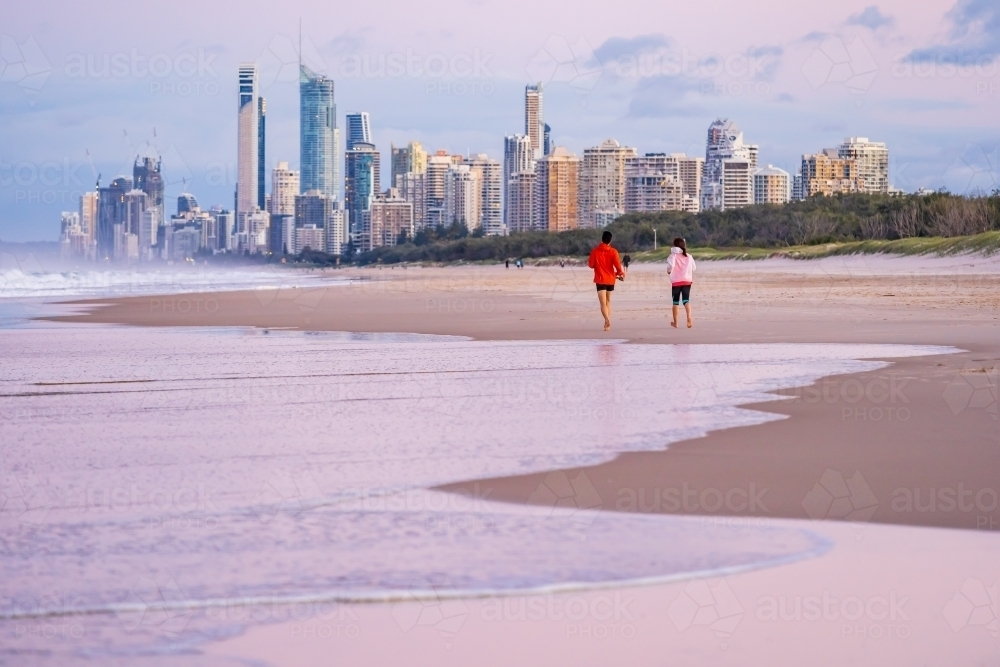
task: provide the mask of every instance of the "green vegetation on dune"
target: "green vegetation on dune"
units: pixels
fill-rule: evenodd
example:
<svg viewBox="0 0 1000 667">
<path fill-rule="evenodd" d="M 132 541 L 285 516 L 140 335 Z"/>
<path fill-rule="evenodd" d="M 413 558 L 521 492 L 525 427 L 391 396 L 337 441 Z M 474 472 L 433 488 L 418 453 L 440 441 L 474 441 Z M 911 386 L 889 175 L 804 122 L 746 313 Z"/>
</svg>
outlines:
<svg viewBox="0 0 1000 667">
<path fill-rule="evenodd" d="M 1000 232 L 986 232 L 978 235 L 953 237 L 921 237 L 891 240 L 874 240 L 842 242 L 772 248 L 737 247 L 725 248 L 691 248 L 690 252 L 696 259 L 707 260 L 756 260 L 777 257 L 796 259 L 814 259 L 838 255 L 871 254 L 915 255 L 931 255 L 944 256 L 968 253 L 978 253 L 987 256 L 1000 253 Z M 669 246 L 652 251 L 645 251 L 632 254 L 636 261 L 650 262 L 665 261 L 670 251 Z"/>
<path fill-rule="evenodd" d="M 900 196 L 855 194 L 812 198 L 783 205 L 759 205 L 725 211 L 636 213 L 624 215 L 609 225 L 615 247 L 639 261 L 664 260 L 673 237 L 684 237 L 697 256 L 707 259 L 755 259 L 776 256 L 808 258 L 860 253 L 925 254 L 992 253 L 1000 251 L 1000 190 L 988 196 L 965 197 L 942 193 Z M 514 233 L 504 237 L 470 236 L 463 225 L 454 224 L 449 227 L 422 231 L 416 238 L 356 255 L 353 260 L 358 264 L 413 262 L 482 262 L 521 258 L 543 261 L 561 257 L 585 257 L 600 238 L 601 230 L 575 230 L 559 233 L 535 232 Z M 299 259 L 320 265 L 334 260 L 319 253 L 312 253 Z"/>
</svg>

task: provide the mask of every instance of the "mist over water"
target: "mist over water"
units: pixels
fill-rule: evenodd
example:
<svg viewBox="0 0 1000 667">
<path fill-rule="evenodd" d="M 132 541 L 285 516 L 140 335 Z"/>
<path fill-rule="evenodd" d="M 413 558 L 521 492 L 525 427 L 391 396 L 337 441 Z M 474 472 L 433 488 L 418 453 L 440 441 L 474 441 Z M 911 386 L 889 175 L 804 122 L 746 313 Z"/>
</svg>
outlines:
<svg viewBox="0 0 1000 667">
<path fill-rule="evenodd" d="M 49 268 L 49 267 L 26 265 L 0 265 L 0 299 L 27 298 L 116 297 L 120 296 L 255 289 L 325 284 L 346 283 L 345 279 L 326 277 L 289 268 L 262 267 L 209 268 L 204 266 L 145 268 L 109 268 L 105 269 L 73 267 Z"/>
</svg>

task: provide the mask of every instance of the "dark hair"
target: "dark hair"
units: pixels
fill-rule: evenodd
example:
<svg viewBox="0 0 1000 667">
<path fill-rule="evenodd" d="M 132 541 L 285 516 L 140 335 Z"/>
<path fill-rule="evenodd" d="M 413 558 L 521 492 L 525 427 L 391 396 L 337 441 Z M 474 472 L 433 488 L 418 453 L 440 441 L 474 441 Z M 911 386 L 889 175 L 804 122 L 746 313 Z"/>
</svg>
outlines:
<svg viewBox="0 0 1000 667">
<path fill-rule="evenodd" d="M 673 246 L 680 248 L 685 256 L 688 255 L 686 247 L 686 241 L 682 238 L 678 237 L 673 239 Z"/>
<path fill-rule="evenodd" d="M 601 238 L 603 243 L 610 243 L 612 239 L 613 234 L 609 231 L 604 231 Z"/>
</svg>

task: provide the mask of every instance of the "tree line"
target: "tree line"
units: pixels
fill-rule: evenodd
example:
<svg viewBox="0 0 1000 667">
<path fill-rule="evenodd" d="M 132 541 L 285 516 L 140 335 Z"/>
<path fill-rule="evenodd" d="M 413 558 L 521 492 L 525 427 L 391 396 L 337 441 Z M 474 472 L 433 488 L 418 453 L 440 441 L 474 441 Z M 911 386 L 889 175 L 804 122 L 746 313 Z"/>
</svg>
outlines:
<svg viewBox="0 0 1000 667">
<path fill-rule="evenodd" d="M 973 235 L 1000 228 L 1000 190 L 988 195 L 959 196 L 944 192 L 922 195 L 889 195 L 847 194 L 830 197 L 819 196 L 782 205 L 755 205 L 733 210 L 692 213 L 669 211 L 625 214 L 607 227 L 614 235 L 614 246 L 624 253 L 653 249 L 654 234 L 660 246 L 670 243 L 675 236 L 685 237 L 689 246 L 721 248 L 745 247 L 770 248 L 877 239 L 889 240 L 913 237 L 949 237 Z M 585 256 L 597 242 L 602 230 L 573 230 L 559 233 L 521 232 L 502 237 L 469 234 L 463 225 L 456 225 L 426 230 L 393 246 L 379 248 L 353 256 L 354 262 L 361 265 L 374 263 L 480 261 L 559 256 Z M 321 253 L 311 253 L 305 261 L 328 263 Z"/>
</svg>

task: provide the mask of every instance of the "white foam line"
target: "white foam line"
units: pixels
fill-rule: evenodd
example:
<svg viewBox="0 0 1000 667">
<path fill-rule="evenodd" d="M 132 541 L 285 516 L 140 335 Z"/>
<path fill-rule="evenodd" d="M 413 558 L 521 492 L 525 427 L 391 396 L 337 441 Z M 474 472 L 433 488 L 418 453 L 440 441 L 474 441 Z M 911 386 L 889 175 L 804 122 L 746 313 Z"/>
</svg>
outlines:
<svg viewBox="0 0 1000 667">
<path fill-rule="evenodd" d="M 558 594 L 626 587 L 641 587 L 667 584 L 696 579 L 723 577 L 789 564 L 821 556 L 831 549 L 833 544 L 829 539 L 812 533 L 807 533 L 818 539 L 819 545 L 806 551 L 747 564 L 628 579 L 597 582 L 569 582 L 522 588 L 493 588 L 450 590 L 418 589 L 376 591 L 333 591 L 313 594 L 285 596 L 256 596 L 241 598 L 215 598 L 203 600 L 154 603 L 128 603 L 67 609 L 48 609 L 19 612 L 0 612 L 0 621 L 87 615 L 124 614 L 154 612 L 184 612 L 218 608 L 269 605 L 282 605 L 336 603 L 351 604 L 381 604 L 397 602 L 432 601 Z"/>
</svg>

